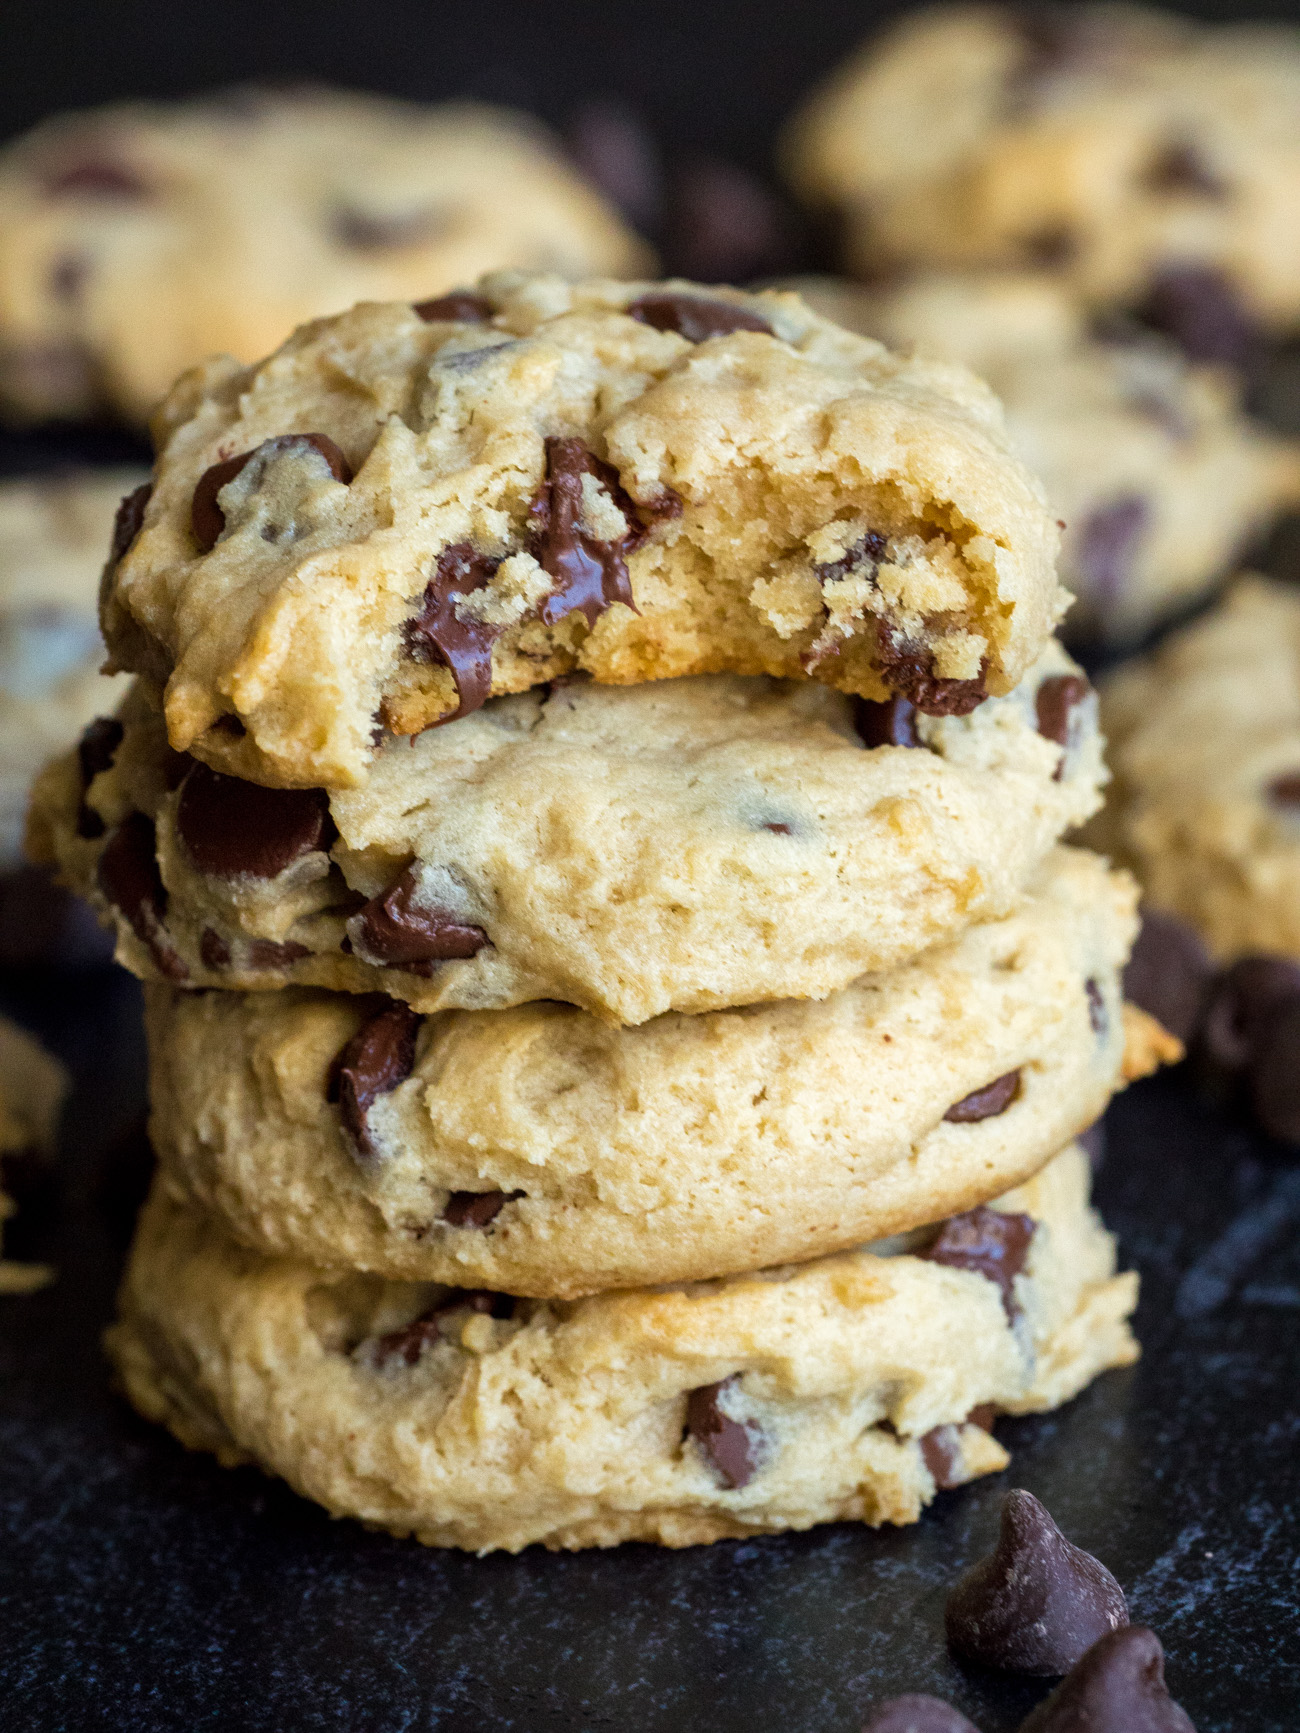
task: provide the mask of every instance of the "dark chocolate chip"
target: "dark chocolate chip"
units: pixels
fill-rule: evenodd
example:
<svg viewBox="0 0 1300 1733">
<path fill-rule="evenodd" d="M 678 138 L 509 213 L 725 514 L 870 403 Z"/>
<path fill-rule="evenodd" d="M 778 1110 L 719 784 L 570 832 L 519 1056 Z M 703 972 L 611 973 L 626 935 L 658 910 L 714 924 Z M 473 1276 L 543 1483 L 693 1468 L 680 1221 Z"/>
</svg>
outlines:
<svg viewBox="0 0 1300 1733">
<path fill-rule="evenodd" d="M 1284 807 L 1292 806 L 1300 808 L 1300 772 L 1288 772 L 1273 778 L 1268 785 L 1267 790 L 1268 797 L 1274 804 Z"/>
<path fill-rule="evenodd" d="M 857 698 L 852 702 L 855 730 L 867 748 L 888 745 L 909 748 L 921 748 L 923 744 L 916 731 L 916 706 L 907 698 L 897 697 L 881 702 Z"/>
<path fill-rule="evenodd" d="M 309 948 L 294 941 L 279 942 L 254 938 L 246 943 L 246 962 L 248 967 L 257 970 L 282 970 L 311 955 Z"/>
<path fill-rule="evenodd" d="M 953 1268 L 974 1271 L 994 1283 L 999 1289 L 1008 1319 L 1014 1322 L 1020 1310 L 1015 1298 L 1014 1281 L 1024 1268 L 1036 1226 L 1034 1219 L 1028 1215 L 1004 1213 L 982 1205 L 969 1212 L 949 1218 L 930 1247 L 919 1255 L 923 1258 Z"/>
<path fill-rule="evenodd" d="M 583 104 L 572 117 L 565 132 L 569 151 L 577 163 L 634 225 L 645 231 L 653 230 L 659 222 L 663 199 L 663 180 L 659 153 L 653 134 L 627 105 L 614 99 L 595 99 Z"/>
<path fill-rule="evenodd" d="M 460 1228 L 484 1229 L 492 1223 L 506 1203 L 526 1195 L 520 1191 L 508 1193 L 498 1190 L 483 1192 L 459 1191 L 451 1193 L 443 1213 L 443 1220 L 453 1227 Z"/>
<path fill-rule="evenodd" d="M 105 825 L 101 815 L 87 804 L 84 797 L 96 777 L 111 767 L 124 733 L 123 724 L 115 718 L 98 718 L 90 723 L 82 734 L 78 747 L 78 758 L 82 798 L 78 810 L 76 827 L 78 836 L 90 840 L 96 839 L 104 834 Z"/>
<path fill-rule="evenodd" d="M 409 1076 L 414 1064 L 416 1038 L 421 1018 L 404 1002 L 389 999 L 376 1014 L 370 1015 L 337 1056 L 331 1074 L 328 1097 L 337 1101 L 345 1127 L 360 1158 L 375 1161 L 380 1153 L 370 1134 L 367 1113 L 374 1101 L 392 1091 Z"/>
<path fill-rule="evenodd" d="M 154 822 L 142 813 L 134 812 L 111 833 L 100 856 L 97 869 L 97 882 L 105 898 L 124 915 L 136 934 L 147 947 L 161 974 L 174 981 L 184 981 L 189 974 L 165 927 L 167 897 L 156 859 L 156 836 Z"/>
<path fill-rule="evenodd" d="M 1250 1101 L 1257 1121 L 1267 1135 L 1291 1144 L 1300 1143 L 1300 997 L 1285 1002 L 1271 1019 L 1258 1040 L 1250 1075 Z"/>
<path fill-rule="evenodd" d="M 343 204 L 331 213 L 329 225 L 334 238 L 343 246 L 356 252 L 375 252 L 409 247 L 427 243 L 447 227 L 447 212 L 428 208 L 396 212 L 380 212 Z"/>
<path fill-rule="evenodd" d="M 888 539 L 882 532 L 868 531 L 850 546 L 839 560 L 814 566 L 814 574 L 820 585 L 841 581 L 849 576 L 862 577 L 874 582 L 879 563 L 887 553 Z"/>
<path fill-rule="evenodd" d="M 905 1694 L 886 1701 L 874 1709 L 861 1733 L 979 1733 L 974 1725 L 955 1708 L 934 1697 L 916 1694 Z"/>
<path fill-rule="evenodd" d="M 631 317 L 658 330 L 675 332 L 692 343 L 700 343 L 712 338 L 742 331 L 772 334 L 772 328 L 768 320 L 747 308 L 736 303 L 682 293 L 662 292 L 644 296 L 630 304 L 626 310 Z"/>
<path fill-rule="evenodd" d="M 1220 973 L 1210 986 L 1201 1018 L 1200 1035 L 1201 1055 L 1213 1066 L 1229 1074 L 1245 1070 L 1256 1058 L 1267 1032 L 1286 1006 L 1300 999 L 1300 963 L 1278 956 L 1260 955 L 1241 958 Z"/>
<path fill-rule="evenodd" d="M 479 552 L 466 542 L 447 546 L 438 556 L 433 577 L 427 583 L 419 614 L 406 623 L 405 637 L 408 653 L 417 661 L 443 664 L 451 670 L 459 699 L 455 710 L 439 719 L 440 723 L 452 721 L 479 708 L 490 694 L 492 683 L 491 649 L 503 627 L 469 617 L 462 619 L 456 612 L 456 599 L 484 588 L 496 573 L 501 559 Z"/>
<path fill-rule="evenodd" d="M 150 188 L 140 174 L 125 164 L 106 157 L 89 156 L 67 162 L 48 173 L 42 180 L 42 188 L 49 197 L 80 197 L 121 202 L 137 202 L 150 197 Z"/>
<path fill-rule="evenodd" d="M 1097 981 L 1093 978 L 1088 978 L 1085 983 L 1085 988 L 1090 1026 L 1094 1034 L 1099 1036 L 1104 1035 L 1108 1027 L 1108 1021 L 1104 997 Z"/>
<path fill-rule="evenodd" d="M 788 207 L 756 177 L 733 163 L 714 157 L 698 157 L 679 166 L 669 183 L 663 250 L 669 274 L 704 283 L 739 283 L 793 269 L 798 247 L 797 225 Z"/>
<path fill-rule="evenodd" d="M 344 454 L 331 438 L 321 433 L 276 435 L 251 450 L 212 465 L 200 477 L 194 491 L 191 508 L 191 526 L 193 537 L 201 552 L 206 553 L 214 547 L 225 527 L 224 514 L 218 502 L 218 494 L 256 457 L 268 462 L 282 454 L 309 449 L 322 458 L 334 478 L 346 484 L 352 480 L 352 471 Z"/>
<path fill-rule="evenodd" d="M 1017 1070 L 1000 1077 L 972 1092 L 951 1106 L 944 1115 L 945 1120 L 955 1123 L 975 1123 L 999 1115 L 1008 1109 L 1019 1096 L 1021 1089 L 1021 1072 Z"/>
<path fill-rule="evenodd" d="M 1135 560 L 1150 523 L 1151 509 L 1146 497 L 1137 494 L 1123 496 L 1089 513 L 1084 519 L 1077 538 L 1074 560 L 1081 587 L 1089 601 L 1103 611 L 1117 602 L 1127 587 Z"/>
<path fill-rule="evenodd" d="M 381 1367 L 399 1359 L 411 1367 L 418 1362 L 426 1346 L 434 1345 L 444 1337 L 443 1325 L 454 1313 L 464 1310 L 502 1320 L 512 1318 L 515 1302 L 513 1297 L 484 1290 L 455 1291 L 430 1311 L 405 1326 L 367 1342 L 364 1346 L 365 1355 L 372 1365 Z"/>
<path fill-rule="evenodd" d="M 271 789 L 217 772 L 202 763 L 193 764 L 182 785 L 176 813 L 176 831 L 198 871 L 216 878 L 252 877 L 270 880 L 313 851 L 328 850 L 337 834 L 330 815 L 328 795 L 321 789 Z"/>
<path fill-rule="evenodd" d="M 739 1385 L 739 1373 L 724 1380 L 689 1391 L 687 1399 L 686 1434 L 693 1438 L 729 1490 L 742 1488 L 752 1480 L 760 1465 L 761 1435 L 753 1423 L 737 1421 L 722 1410 L 719 1398 Z"/>
<path fill-rule="evenodd" d="M 1194 144 L 1186 140 L 1177 140 L 1168 144 L 1155 155 L 1141 177 L 1143 186 L 1156 193 L 1178 195 L 1187 194 L 1214 201 L 1221 201 L 1228 197 L 1229 189 L 1222 177 L 1212 167 Z"/>
<path fill-rule="evenodd" d="M 152 483 L 145 483 L 123 497 L 116 511 L 111 540 L 108 567 L 110 573 L 114 570 L 132 546 L 142 528 L 146 510 L 152 494 Z"/>
<path fill-rule="evenodd" d="M 1198 1023 L 1213 973 L 1212 961 L 1196 930 L 1178 917 L 1145 907 L 1139 933 L 1123 976 L 1123 996 L 1159 1020 L 1179 1040 L 1188 1043 Z"/>
<path fill-rule="evenodd" d="M 232 959 L 230 947 L 214 929 L 205 927 L 200 937 L 200 957 L 204 967 L 214 972 L 219 972 L 228 968 Z"/>
<path fill-rule="evenodd" d="M 760 827 L 765 831 L 778 835 L 789 836 L 793 834 L 791 825 L 783 822 L 769 822 Z"/>
<path fill-rule="evenodd" d="M 962 1459 L 960 1428 L 952 1423 L 933 1428 L 918 1439 L 922 1458 L 934 1481 L 937 1490 L 947 1490 L 959 1484 Z"/>
<path fill-rule="evenodd" d="M 1162 1648 L 1155 1634 L 1147 1628 L 1128 1626 L 1104 1636 L 1088 1651 L 1059 1686 L 1022 1723 L 1018 1733 L 1196 1733 L 1192 1721 L 1170 1696 L 1165 1685 Z"/>
<path fill-rule="evenodd" d="M 999 1539 L 994 1552 L 971 1567 L 951 1591 L 945 1608 L 945 1625 L 950 1648 L 963 1660 L 1037 1676 L 1063 1676 L 1098 1639 L 1128 1624 L 1126 1601 L 1118 1582 L 1096 1558 L 1067 1542 L 1042 1504 L 1027 1491 L 1013 1490 L 1003 1499 Z"/>
<path fill-rule="evenodd" d="M 1089 695 L 1091 687 L 1083 676 L 1070 674 L 1049 677 L 1040 684 L 1035 699 L 1037 730 L 1039 734 L 1065 748 L 1068 744 L 1073 709 Z"/>
<path fill-rule="evenodd" d="M 880 674 L 893 694 L 905 697 L 925 714 L 943 716 L 969 714 L 987 699 L 987 658 L 982 662 L 979 676 L 963 680 L 934 676 L 932 652 L 899 636 L 885 621 L 877 621 L 876 661 Z"/>
<path fill-rule="evenodd" d="M 621 486 L 616 469 L 595 457 L 580 439 L 551 437 L 546 440 L 546 478 L 528 507 L 528 548 L 551 578 L 555 585 L 538 610 L 541 621 L 550 627 L 572 613 L 581 612 L 590 626 L 610 606 L 619 602 L 636 611 L 624 555 L 643 539 L 636 508 Z M 604 541 L 582 530 L 582 479 L 589 474 L 604 486 L 629 523 L 629 532 L 615 541 Z"/>
<path fill-rule="evenodd" d="M 469 292 L 459 291 L 413 304 L 413 311 L 425 322 L 485 323 L 491 319 L 494 311 L 491 301 Z"/>
<path fill-rule="evenodd" d="M 418 902 L 416 868 L 407 868 L 389 889 L 370 900 L 348 926 L 355 948 L 365 959 L 395 966 L 417 973 L 429 973 L 428 965 L 447 960 L 472 958 L 489 941 L 484 929 L 462 921 L 447 909 Z"/>
<path fill-rule="evenodd" d="M 1138 312 L 1145 323 L 1171 337 L 1193 360 L 1245 368 L 1254 360 L 1260 344 L 1260 330 L 1230 279 L 1212 267 L 1189 264 L 1168 266 L 1155 277 Z"/>
</svg>

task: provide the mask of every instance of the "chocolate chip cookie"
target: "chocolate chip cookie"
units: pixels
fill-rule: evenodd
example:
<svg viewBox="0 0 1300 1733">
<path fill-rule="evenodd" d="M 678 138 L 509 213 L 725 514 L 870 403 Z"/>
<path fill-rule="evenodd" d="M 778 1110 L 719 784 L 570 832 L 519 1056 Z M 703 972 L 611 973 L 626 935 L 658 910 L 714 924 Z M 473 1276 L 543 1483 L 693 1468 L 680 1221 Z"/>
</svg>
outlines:
<svg viewBox="0 0 1300 1733">
<path fill-rule="evenodd" d="M 330 1510 L 435 1545 L 516 1551 L 532 1543 L 568 1550 L 640 1538 L 673 1547 L 845 1519 L 873 1524 L 913 1522 L 938 1491 L 1006 1466 L 1008 1454 L 989 1433 L 997 1414 L 1044 1410 L 1065 1401 L 1105 1368 L 1132 1363 L 1138 1352 L 1125 1322 L 1136 1301 L 1136 1276 L 1115 1274 L 1115 1245 L 1088 1206 L 1088 1160 L 1075 1146 L 1017 1191 L 908 1240 L 722 1281 L 610 1294 L 565 1305 L 317 1269 L 302 1262 L 264 1259 L 227 1241 L 216 1224 L 156 1191 L 143 1217 L 108 1346 L 132 1401 L 191 1448 L 213 1451 L 227 1466 L 254 1460 Z"/>
<path fill-rule="evenodd" d="M 1279 24 L 1204 25 L 1136 6 L 945 6 L 907 14 L 842 68 L 795 119 L 784 145 L 789 175 L 806 198 L 843 218 L 846 262 L 853 273 L 869 277 L 886 265 L 931 268 L 1046 265 L 1094 304 L 1136 304 L 1204 359 L 1240 362 L 1251 345 L 1252 323 L 1292 328 L 1300 315 L 1300 31 Z"/>
<path fill-rule="evenodd" d="M 218 360 L 182 380 L 155 419 L 160 452 L 152 490 L 123 503 L 102 617 L 114 664 L 164 683 L 169 741 L 220 771 L 278 787 L 358 786 L 385 731 L 405 736 L 469 714 L 487 699 L 582 670 L 611 685 L 715 671 L 811 679 L 878 702 L 899 696 L 929 715 L 964 714 L 1016 685 L 1040 652 L 1066 600 L 1054 574 L 1057 533 L 1038 486 L 1009 451 L 995 399 L 961 369 L 901 358 L 816 316 L 793 294 L 703 290 L 685 283 L 569 283 L 556 276 L 509 272 L 439 301 L 366 306 L 300 330 L 280 351 L 251 370 Z"/>
<path fill-rule="evenodd" d="M 236 1235 L 255 1248 L 407 1278 L 565 1297 L 615 1286 L 706 1277 L 829 1252 L 965 1208 L 1021 1180 L 1100 1114 L 1128 1059 L 1118 977 L 1135 929 L 1133 882 L 1082 850 L 1057 849 L 1018 910 L 887 972 L 869 975 L 827 999 L 658 1018 L 635 1029 L 614 1029 L 573 1008 L 550 1003 L 484 1013 L 444 1012 L 423 1021 L 401 1001 L 300 990 L 248 995 L 148 989 L 154 1142 L 175 1193 L 222 1216 Z"/>
<path fill-rule="evenodd" d="M 970 921 L 1006 912 L 1053 842 L 1096 810 L 1103 773 L 1093 694 L 1074 663 L 1052 643 L 1016 690 L 961 717 L 929 717 L 908 703 L 856 701 L 816 683 L 713 674 L 623 688 L 571 682 L 494 700 L 450 727 L 382 745 L 362 787 L 348 791 L 273 790 L 222 775 L 168 747 L 161 714 L 143 689 L 40 780 L 31 842 L 116 929 L 121 960 L 142 976 L 248 990 L 300 983 L 399 996 L 420 1010 L 499 1007 L 538 998 L 567 1001 L 615 1023 L 778 998 L 820 996 L 949 937 Z"/>
<path fill-rule="evenodd" d="M 1172 345 L 1131 322 L 1093 330 L 1079 301 L 1062 283 L 1040 272 L 978 275 L 931 274 L 869 289 L 832 278 L 803 285 L 811 303 L 848 326 L 901 348 L 914 344 L 928 354 L 959 361 L 986 379 L 1004 402 L 1009 435 L 1024 461 L 1043 481 L 1050 505 L 1065 523 L 1059 575 L 1077 599 L 1061 630 L 1068 639 L 1117 645 L 1132 641 L 1210 588 L 1281 508 L 1300 498 L 1300 446 L 1267 433 L 1241 413 L 1239 386 L 1225 369 L 1192 364 Z"/>
<path fill-rule="evenodd" d="M 254 361 L 307 319 L 340 311 L 358 301 L 428 297 L 502 266 L 534 266 L 576 275 L 645 270 L 649 253 L 539 126 L 519 114 L 469 103 L 424 107 L 380 97 L 312 89 L 245 88 L 178 103 L 127 104 L 59 116 L 0 152 L 0 403 L 17 417 L 83 417 L 109 409 L 141 422 L 184 369 L 218 352 Z"/>
</svg>

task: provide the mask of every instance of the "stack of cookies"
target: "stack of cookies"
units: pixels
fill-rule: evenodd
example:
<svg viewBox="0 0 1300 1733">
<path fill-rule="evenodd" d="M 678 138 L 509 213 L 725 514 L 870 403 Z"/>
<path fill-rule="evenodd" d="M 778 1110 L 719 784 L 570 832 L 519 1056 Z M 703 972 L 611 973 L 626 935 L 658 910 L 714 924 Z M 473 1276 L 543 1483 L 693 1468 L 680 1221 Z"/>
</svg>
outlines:
<svg viewBox="0 0 1300 1733">
<path fill-rule="evenodd" d="M 1089 1160 L 1074 1140 L 1163 1045 L 1158 1025 L 1125 1012 L 1118 982 L 1136 927 L 1132 881 L 1059 838 L 1095 812 L 1103 777 L 1094 696 L 1052 634 L 1063 609 L 1054 518 L 1007 444 L 996 400 L 959 366 L 900 357 L 810 311 L 796 296 L 508 273 L 436 302 L 367 305 L 304 328 L 260 366 L 213 362 L 184 377 L 155 417 L 155 480 L 124 501 L 105 582 L 102 618 L 114 665 L 137 676 L 129 697 L 38 784 L 30 841 L 116 925 L 120 958 L 147 982 L 157 1183 L 141 1224 L 110 1349 L 132 1400 L 190 1445 L 273 1470 L 335 1512 L 466 1549 L 697 1542 L 842 1518 L 905 1523 L 939 1490 L 1006 1465 L 993 1417 L 1051 1407 L 1136 1351 L 1126 1323 L 1136 1295 L 1088 1201 Z"/>
</svg>

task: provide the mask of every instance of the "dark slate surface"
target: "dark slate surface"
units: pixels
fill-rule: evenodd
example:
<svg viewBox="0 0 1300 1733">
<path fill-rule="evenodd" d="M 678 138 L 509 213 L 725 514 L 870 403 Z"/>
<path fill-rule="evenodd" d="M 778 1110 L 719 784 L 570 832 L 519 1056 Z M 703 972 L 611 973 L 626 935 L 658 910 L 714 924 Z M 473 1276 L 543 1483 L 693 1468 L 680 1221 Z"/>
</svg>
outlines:
<svg viewBox="0 0 1300 1733">
<path fill-rule="evenodd" d="M 915 1529 L 874 1532 L 851 1526 L 673 1554 L 638 1545 L 607 1554 L 473 1558 L 433 1553 L 332 1520 L 250 1469 L 226 1473 L 140 1421 L 110 1393 L 99 1345 L 142 1176 L 135 1124 L 142 1077 L 134 983 L 110 974 L 4 983 L 0 1005 L 47 1038 L 77 1071 L 58 1194 L 17 1223 L 13 1250 L 57 1262 L 61 1279 L 42 1295 L 0 1301 L 0 1725 L 13 1733 L 64 1729 L 393 1730 L 656 1733 L 855 1733 L 874 1699 L 911 1688 L 958 1702 L 985 1733 L 1009 1733 L 1045 1687 L 958 1668 L 943 1650 L 942 1609 L 946 1586 L 991 1543 L 1002 1487 L 1023 1484 L 1041 1497 L 1072 1539 L 1102 1557 L 1166 1645 L 1171 1683 L 1202 1733 L 1291 1733 L 1300 1718 L 1300 1169 L 1201 1103 L 1182 1075 L 1142 1084 L 1113 1105 L 1099 1201 L 1145 1283 L 1138 1328 L 1147 1352 L 1137 1369 L 1108 1375 L 1060 1414 L 999 1424 L 1015 1459 L 1010 1473 L 942 1497 Z"/>
</svg>

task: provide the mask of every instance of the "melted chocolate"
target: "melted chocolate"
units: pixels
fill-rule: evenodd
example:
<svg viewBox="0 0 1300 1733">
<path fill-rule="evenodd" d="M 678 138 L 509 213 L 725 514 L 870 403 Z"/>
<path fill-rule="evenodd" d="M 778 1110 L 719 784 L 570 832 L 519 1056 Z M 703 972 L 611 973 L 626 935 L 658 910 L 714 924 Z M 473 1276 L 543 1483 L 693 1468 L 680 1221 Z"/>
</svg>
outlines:
<svg viewBox="0 0 1300 1733">
<path fill-rule="evenodd" d="M 167 894 L 157 865 L 155 825 L 146 815 L 134 812 L 111 833 L 98 861 L 97 882 L 105 898 L 124 915 L 140 940 L 147 946 L 158 970 L 168 979 L 179 982 L 185 980 L 189 974 L 166 929 Z"/>
<path fill-rule="evenodd" d="M 969 714 L 987 699 L 987 657 L 981 664 L 980 674 L 973 679 L 959 680 L 934 676 L 932 653 L 924 647 L 899 638 L 883 620 L 877 623 L 877 665 L 886 684 L 895 695 L 905 697 L 925 714 L 943 716 Z"/>
<path fill-rule="evenodd" d="M 103 836 L 106 826 L 100 814 L 88 805 L 84 798 L 96 776 L 110 769 L 124 734 L 123 724 L 115 718 L 98 718 L 90 723 L 83 733 L 77 748 L 82 798 L 78 810 L 76 828 L 78 836 L 91 841 Z"/>
<path fill-rule="evenodd" d="M 463 922 L 446 909 L 419 904 L 416 900 L 417 879 L 413 865 L 386 891 L 371 899 L 349 925 L 364 957 L 426 975 L 430 965 L 447 960 L 472 958 L 489 940 L 483 928 Z"/>
<path fill-rule="evenodd" d="M 352 480 L 352 471 L 344 454 L 331 438 L 323 434 L 306 433 L 280 435 L 266 440 L 251 450 L 210 466 L 200 477 L 194 491 L 191 507 L 191 530 L 201 553 L 210 552 L 225 528 L 224 514 L 218 503 L 218 494 L 257 456 L 268 460 L 301 447 L 310 448 L 322 458 L 335 479 L 346 484 Z"/>
<path fill-rule="evenodd" d="M 176 830 L 196 868 L 215 878 L 253 877 L 270 880 L 311 852 L 329 849 L 337 833 L 330 815 L 328 795 L 321 789 L 293 790 L 270 789 L 219 773 L 196 762 L 182 784 L 176 815 Z"/>
<path fill-rule="evenodd" d="M 1080 675 L 1056 675 L 1044 680 L 1038 688 L 1035 702 L 1037 731 L 1045 738 L 1065 748 L 1069 741 L 1072 710 L 1089 695 L 1091 689 L 1087 680 Z"/>
<path fill-rule="evenodd" d="M 446 547 L 438 557 L 434 573 L 425 590 L 420 613 L 406 624 L 405 637 L 408 653 L 417 661 L 443 664 L 451 670 L 458 694 L 458 707 L 438 721 L 447 723 L 480 708 L 490 694 L 492 683 L 491 649 L 503 627 L 469 617 L 461 619 L 454 608 L 457 598 L 477 591 L 489 584 L 501 561 L 478 551 L 466 542 Z"/>
<path fill-rule="evenodd" d="M 377 1013 L 369 1017 L 338 1054 L 332 1070 L 328 1095 L 339 1104 L 343 1124 L 359 1157 L 369 1162 L 378 1159 L 380 1153 L 370 1136 L 367 1111 L 376 1099 L 391 1092 L 410 1075 L 414 1062 L 416 1038 L 421 1018 L 404 1002 L 389 999 Z"/>
<path fill-rule="evenodd" d="M 583 614 L 589 626 L 612 605 L 619 602 L 635 610 L 625 556 L 644 536 L 634 506 L 621 487 L 616 470 L 593 455 L 580 439 L 551 437 L 546 440 L 546 478 L 528 508 L 528 548 L 554 582 L 554 589 L 537 610 L 544 625 L 552 626 L 575 611 Z M 629 522 L 629 532 L 615 541 L 604 541 L 581 530 L 583 475 L 591 475 L 604 486 Z"/>
<path fill-rule="evenodd" d="M 858 698 L 853 701 L 854 726 L 866 748 L 888 745 L 906 748 L 922 748 L 923 744 L 916 731 L 916 706 L 907 698 L 897 697 L 881 702 Z"/>
</svg>

